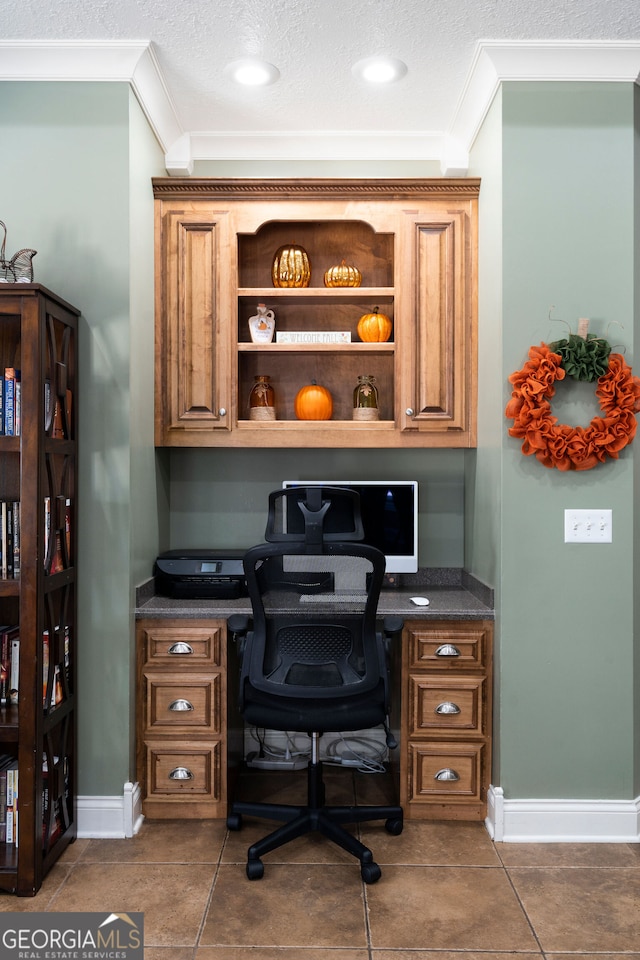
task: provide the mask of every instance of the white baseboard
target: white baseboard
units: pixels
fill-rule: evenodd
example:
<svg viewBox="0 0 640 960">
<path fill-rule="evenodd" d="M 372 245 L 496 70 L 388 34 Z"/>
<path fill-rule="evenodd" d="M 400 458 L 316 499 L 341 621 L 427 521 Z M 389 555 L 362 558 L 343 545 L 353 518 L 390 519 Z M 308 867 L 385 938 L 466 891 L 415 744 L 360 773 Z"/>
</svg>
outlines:
<svg viewBox="0 0 640 960">
<path fill-rule="evenodd" d="M 140 784 L 127 782 L 124 786 L 123 796 L 86 796 L 77 798 L 78 838 L 121 839 L 134 836 L 138 831 L 143 821 Z"/>
<path fill-rule="evenodd" d="M 640 797 L 630 801 L 601 800 L 506 800 L 502 788 L 491 786 L 488 793 L 488 810 L 485 825 L 493 841 L 529 843 L 595 842 L 624 843 L 640 842 Z M 124 785 L 123 796 L 101 796 L 79 797 L 77 801 L 78 838 L 111 838 L 122 839 L 135 836 L 143 821 L 140 784 L 128 782 Z"/>
<path fill-rule="evenodd" d="M 488 811 L 485 823 L 490 836 L 497 842 L 558 842 L 590 842 L 627 843 L 640 841 L 640 797 L 630 801 L 602 800 L 513 800 L 505 799 L 502 788 L 490 786 L 488 798 Z"/>
</svg>

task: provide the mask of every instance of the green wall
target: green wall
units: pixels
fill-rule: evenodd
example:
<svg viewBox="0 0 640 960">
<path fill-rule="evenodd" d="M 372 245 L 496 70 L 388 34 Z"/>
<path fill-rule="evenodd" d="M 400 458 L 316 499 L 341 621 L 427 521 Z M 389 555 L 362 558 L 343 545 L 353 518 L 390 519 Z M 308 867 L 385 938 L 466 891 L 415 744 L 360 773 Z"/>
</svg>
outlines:
<svg viewBox="0 0 640 960">
<path fill-rule="evenodd" d="M 566 336 L 567 327 L 548 318 L 567 320 L 575 332 L 578 317 L 591 317 L 590 331 L 625 346 L 627 362 L 633 364 L 637 278 L 634 274 L 637 217 L 634 118 L 638 90 L 631 84 L 549 84 L 505 83 L 474 157 L 482 168 L 483 192 L 480 336 L 484 343 L 480 377 L 481 389 L 498 373 L 503 384 L 500 443 L 484 417 L 475 464 L 475 484 L 469 495 L 476 516 L 486 496 L 492 513 L 496 496 L 490 492 L 498 476 L 499 518 L 478 538 L 482 523 L 476 522 L 468 549 L 471 569 L 483 570 L 485 544 L 498 555 L 498 694 L 496 708 L 500 744 L 493 782 L 503 787 L 506 798 L 632 799 L 638 792 L 637 745 L 634 741 L 638 696 L 634 627 L 635 544 L 634 483 L 636 449 L 585 473 L 551 471 L 521 454 L 519 441 L 509 438 L 503 412 L 510 393 L 507 375 L 523 366 L 530 345 Z M 609 545 L 563 544 L 564 508 L 612 508 L 614 542 Z M 591 385 L 560 384 L 552 406 L 560 422 L 586 424 L 599 411 Z M 499 195 L 487 211 L 485 187 Z M 496 249 L 487 254 L 485 228 Z"/>
<path fill-rule="evenodd" d="M 132 632 L 132 579 L 145 567 L 157 541 L 156 484 L 153 466 L 152 400 L 153 312 L 153 201 L 148 178 L 163 171 L 163 159 L 127 83 L 3 83 L 0 101 L 0 175 L 2 206 L 0 217 L 8 226 L 8 250 L 30 245 L 39 251 L 34 259 L 35 280 L 52 289 L 83 311 L 79 326 L 80 361 L 78 631 L 80 640 L 79 663 L 78 783 L 80 795 L 121 796 L 124 782 L 131 778 Z M 144 563 L 135 550 L 136 541 L 145 546 Z"/>
<path fill-rule="evenodd" d="M 268 494 L 286 479 L 414 479 L 419 481 L 419 511 L 418 532 L 420 564 L 424 566 L 463 567 L 464 534 L 464 453 L 460 451 L 332 450 L 281 449 L 277 450 L 187 450 L 172 451 L 170 459 L 170 546 L 174 548 L 219 546 L 225 548 L 245 548 L 263 539 Z"/>
<path fill-rule="evenodd" d="M 634 645 L 636 558 L 639 539 L 633 496 L 640 483 L 638 442 L 620 459 L 583 474 L 559 475 L 522 456 L 504 421 L 508 375 L 523 365 L 529 345 L 563 335 L 564 325 L 549 322 L 549 313 L 574 325 L 579 316 L 591 316 L 593 333 L 609 329 L 609 338 L 625 344 L 627 359 L 633 364 L 637 279 L 637 91 L 633 84 L 505 84 L 488 115 L 473 152 L 472 174 L 482 176 L 480 211 L 479 445 L 476 451 L 153 450 L 152 430 L 153 308 L 151 175 L 164 175 L 162 155 L 127 84 L 4 83 L 0 111 L 0 180 L 4 185 L 0 215 L 9 227 L 8 249 L 34 245 L 36 278 L 81 308 L 80 539 L 80 794 L 121 796 L 123 783 L 133 776 L 133 588 L 147 578 L 159 548 L 184 545 L 242 546 L 263 537 L 265 495 L 286 477 L 414 476 L 421 482 L 420 546 L 422 564 L 466 567 L 496 588 L 498 621 L 496 708 L 499 747 L 494 779 L 508 798 L 631 798 L 639 794 L 638 696 L 640 671 Z M 563 544 L 564 508 L 612 507 L 615 540 L 607 547 Z M 563 422 L 593 416 L 594 394 L 569 387 L 553 404 Z M 255 164 L 214 166 L 209 175 L 306 175 L 309 168 Z M 364 161 L 360 175 L 410 175 L 402 164 L 374 170 Z M 314 175 L 355 175 L 333 162 Z M 435 175 L 437 170 L 411 167 L 410 176 Z"/>
</svg>

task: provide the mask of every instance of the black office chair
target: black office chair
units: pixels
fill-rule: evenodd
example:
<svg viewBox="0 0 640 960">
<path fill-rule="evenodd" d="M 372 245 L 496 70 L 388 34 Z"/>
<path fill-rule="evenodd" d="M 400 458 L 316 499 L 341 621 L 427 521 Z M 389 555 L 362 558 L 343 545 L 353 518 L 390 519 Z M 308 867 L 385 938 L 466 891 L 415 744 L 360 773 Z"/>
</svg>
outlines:
<svg viewBox="0 0 640 960">
<path fill-rule="evenodd" d="M 400 806 L 326 806 L 319 747 L 321 734 L 385 726 L 388 746 L 397 746 L 388 726 L 389 700 L 388 643 L 403 625 L 396 617 L 386 623 L 385 636 L 375 628 L 377 605 L 385 568 L 384 555 L 375 548 L 359 542 L 363 534 L 357 493 L 342 488 L 312 487 L 274 491 L 270 496 L 266 543 L 248 550 L 243 562 L 253 614 L 252 624 L 230 617 L 230 628 L 240 640 L 241 660 L 239 708 L 248 724 L 275 730 L 308 733 L 312 742 L 307 771 L 307 804 L 301 806 L 241 801 L 231 803 L 227 824 L 233 831 L 241 828 L 243 814 L 284 822 L 281 826 L 249 848 L 246 870 L 249 879 L 260 879 L 264 872 L 261 856 L 308 832 L 318 831 L 359 859 L 363 882 L 374 883 L 382 875 L 371 851 L 341 825 L 382 819 L 389 834 L 401 834 L 404 816 Z"/>
</svg>

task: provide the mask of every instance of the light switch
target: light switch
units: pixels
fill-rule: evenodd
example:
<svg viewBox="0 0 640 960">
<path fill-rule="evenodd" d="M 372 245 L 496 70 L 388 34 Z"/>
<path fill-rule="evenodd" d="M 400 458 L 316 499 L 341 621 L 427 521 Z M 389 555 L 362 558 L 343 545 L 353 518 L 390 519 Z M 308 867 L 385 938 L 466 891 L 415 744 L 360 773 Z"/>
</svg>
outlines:
<svg viewBox="0 0 640 960">
<path fill-rule="evenodd" d="M 612 509 L 579 509 L 575 510 L 565 509 L 564 514 L 564 542 L 569 543 L 612 543 Z"/>
</svg>

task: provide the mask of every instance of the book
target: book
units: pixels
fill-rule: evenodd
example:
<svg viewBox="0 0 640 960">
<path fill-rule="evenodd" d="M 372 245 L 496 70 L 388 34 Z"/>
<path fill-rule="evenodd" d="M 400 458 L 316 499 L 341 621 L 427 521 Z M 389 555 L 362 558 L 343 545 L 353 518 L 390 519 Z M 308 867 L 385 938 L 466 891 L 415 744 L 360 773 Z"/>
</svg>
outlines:
<svg viewBox="0 0 640 960">
<path fill-rule="evenodd" d="M 7 803 L 7 770 L 0 768 L 0 843 L 6 842 Z"/>
<path fill-rule="evenodd" d="M 6 565 L 6 575 L 7 579 L 14 579 L 14 568 L 13 564 L 14 558 L 14 532 L 13 501 L 6 502 L 6 514 L 4 519 L 6 524 L 5 539 Z"/>
<path fill-rule="evenodd" d="M 13 575 L 14 579 L 19 579 L 20 575 L 20 501 L 12 501 L 13 523 Z"/>
<path fill-rule="evenodd" d="M 19 778 L 18 765 L 17 761 L 12 761 L 7 769 L 6 840 L 6 844 L 11 844 L 18 845 L 18 810 Z"/>
<path fill-rule="evenodd" d="M 51 499 L 48 495 L 44 500 L 44 510 L 45 514 L 44 521 L 44 563 L 45 571 L 48 571 L 49 561 L 49 549 L 51 534 Z"/>
<path fill-rule="evenodd" d="M 54 402 L 53 425 L 52 436 L 56 438 L 69 438 L 70 434 L 71 418 L 72 391 L 67 389 L 63 397 L 56 397 Z"/>
<path fill-rule="evenodd" d="M 7 550 L 7 502 L 3 500 L 0 504 L 0 547 L 1 551 L 0 566 L 0 578 L 7 579 L 8 575 Z"/>
<path fill-rule="evenodd" d="M 9 627 L 2 627 L 0 635 L 0 704 L 7 705 L 9 698 L 9 683 L 11 664 L 11 659 L 9 633 Z"/>
<path fill-rule="evenodd" d="M 49 680 L 50 641 L 48 630 L 44 630 L 42 639 L 43 651 L 42 661 L 43 669 L 43 674 L 42 678 L 43 682 L 43 689 L 42 693 L 43 699 L 43 706 L 46 707 L 48 702 Z"/>
<path fill-rule="evenodd" d="M 16 377 L 15 390 L 15 435 L 20 437 L 22 432 L 21 427 L 22 420 L 21 391 L 21 380 Z M 17 375 L 20 371 L 16 371 Z"/>
<path fill-rule="evenodd" d="M 13 367 L 6 367 L 4 371 L 3 398 L 4 422 L 4 431 L 5 435 L 10 436 L 16 435 L 15 396 L 16 381 L 20 379 L 20 372 Z"/>
<path fill-rule="evenodd" d="M 10 663 L 9 686 L 9 703 L 16 704 L 19 698 L 20 651 L 19 627 L 15 627 L 10 633 L 9 641 L 10 643 Z"/>
<path fill-rule="evenodd" d="M 49 380 L 45 380 L 44 385 L 44 428 L 47 433 L 50 431 L 53 420 L 54 406 L 52 385 Z"/>
</svg>

